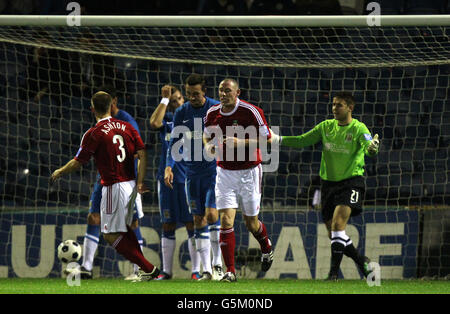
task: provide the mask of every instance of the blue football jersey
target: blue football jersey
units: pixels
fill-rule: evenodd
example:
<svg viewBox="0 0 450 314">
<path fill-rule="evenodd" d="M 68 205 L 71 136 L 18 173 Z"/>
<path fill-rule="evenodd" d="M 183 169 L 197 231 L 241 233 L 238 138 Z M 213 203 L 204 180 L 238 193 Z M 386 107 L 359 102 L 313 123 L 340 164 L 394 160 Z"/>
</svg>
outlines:
<svg viewBox="0 0 450 314">
<path fill-rule="evenodd" d="M 171 112 L 166 112 L 162 122 L 163 126 L 159 130 L 159 139 L 161 143 L 161 154 L 157 177 L 160 181 L 164 179 L 164 173 L 166 165 L 166 157 L 170 142 L 172 129 L 173 129 L 173 122 L 174 114 Z M 173 165 L 172 169 L 174 176 L 174 182 L 185 183 L 185 164 L 184 160 L 179 161 L 181 162 L 177 162 Z"/>
<path fill-rule="evenodd" d="M 139 127 L 136 121 L 130 114 L 123 110 L 119 110 L 117 114 L 113 117 L 119 120 L 124 121 L 130 123 L 138 132 L 140 136 L 141 134 L 139 128 Z"/>
<path fill-rule="evenodd" d="M 198 108 L 193 107 L 190 102 L 186 102 L 175 111 L 173 127 L 178 129 L 172 131 L 171 138 L 167 155 L 167 165 L 173 165 L 174 163 L 173 157 L 171 153 L 172 148 L 177 142 L 181 140 L 185 141 L 183 145 L 185 157 L 186 173 L 186 177 L 190 178 L 195 177 L 214 174 L 216 171 L 216 160 L 206 161 L 203 155 L 203 142 L 202 140 L 204 124 L 204 118 L 208 110 L 213 106 L 219 103 L 219 101 L 206 97 L 206 102 L 202 107 Z M 185 142 L 189 140 L 189 144 Z"/>
</svg>

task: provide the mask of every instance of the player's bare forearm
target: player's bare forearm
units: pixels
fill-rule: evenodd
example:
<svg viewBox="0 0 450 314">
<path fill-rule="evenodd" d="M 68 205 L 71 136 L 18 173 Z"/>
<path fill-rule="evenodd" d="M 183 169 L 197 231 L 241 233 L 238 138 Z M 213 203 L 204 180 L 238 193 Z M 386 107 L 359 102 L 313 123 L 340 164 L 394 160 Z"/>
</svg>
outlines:
<svg viewBox="0 0 450 314">
<path fill-rule="evenodd" d="M 144 183 L 145 175 L 146 175 L 147 163 L 147 153 L 145 149 L 141 150 L 140 149 L 137 153 L 139 159 L 138 160 L 138 165 L 137 184 L 136 182 L 138 192 L 142 194 L 149 191 L 146 187 Z"/>
<path fill-rule="evenodd" d="M 167 106 L 164 104 L 162 103 L 157 106 L 157 107 L 150 118 L 150 125 L 152 129 L 158 129 L 162 127 L 163 123 L 162 123 L 164 116 L 166 112 Z"/>
<path fill-rule="evenodd" d="M 137 184 L 142 184 L 145 178 L 147 165 L 147 154 L 145 150 L 140 150 L 137 152 L 139 160 L 138 161 L 138 169 L 137 180 Z"/>
<path fill-rule="evenodd" d="M 54 171 L 51 176 L 51 180 L 52 182 L 64 175 L 78 170 L 81 168 L 81 163 L 78 161 L 74 159 L 72 159 L 62 167 Z"/>
<path fill-rule="evenodd" d="M 235 137 L 226 137 L 223 142 L 225 146 L 226 145 L 228 145 L 230 147 L 246 147 L 246 148 L 250 147 L 254 147 L 258 148 L 260 144 L 260 140 L 256 139 L 242 139 Z"/>
<path fill-rule="evenodd" d="M 162 122 L 167 109 L 167 103 L 161 102 L 157 107 L 153 113 L 150 119 L 150 125 L 152 129 L 157 129 L 161 128 L 163 124 Z M 161 100 L 167 102 L 170 100 L 168 100 L 171 96 L 171 86 L 167 85 L 164 85 L 162 89 L 162 96 L 164 100 Z"/>
</svg>

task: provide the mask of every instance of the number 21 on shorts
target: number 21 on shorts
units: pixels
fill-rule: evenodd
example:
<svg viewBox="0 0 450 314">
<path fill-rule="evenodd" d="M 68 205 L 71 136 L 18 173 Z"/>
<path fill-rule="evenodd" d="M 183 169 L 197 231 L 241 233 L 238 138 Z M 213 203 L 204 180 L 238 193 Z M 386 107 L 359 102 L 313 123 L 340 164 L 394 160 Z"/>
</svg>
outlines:
<svg viewBox="0 0 450 314">
<path fill-rule="evenodd" d="M 354 204 L 358 202 L 359 198 L 359 191 L 355 190 L 352 190 L 352 193 L 350 199 L 350 203 Z"/>
</svg>

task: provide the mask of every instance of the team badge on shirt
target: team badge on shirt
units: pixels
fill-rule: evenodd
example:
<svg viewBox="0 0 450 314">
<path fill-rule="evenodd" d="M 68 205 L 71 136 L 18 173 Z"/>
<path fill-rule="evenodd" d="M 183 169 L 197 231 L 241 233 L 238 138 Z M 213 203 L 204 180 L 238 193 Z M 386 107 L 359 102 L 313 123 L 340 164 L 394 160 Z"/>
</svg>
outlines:
<svg viewBox="0 0 450 314">
<path fill-rule="evenodd" d="M 352 142 L 353 136 L 353 134 L 349 133 L 347 133 L 346 136 L 345 141 L 348 142 Z"/>
</svg>

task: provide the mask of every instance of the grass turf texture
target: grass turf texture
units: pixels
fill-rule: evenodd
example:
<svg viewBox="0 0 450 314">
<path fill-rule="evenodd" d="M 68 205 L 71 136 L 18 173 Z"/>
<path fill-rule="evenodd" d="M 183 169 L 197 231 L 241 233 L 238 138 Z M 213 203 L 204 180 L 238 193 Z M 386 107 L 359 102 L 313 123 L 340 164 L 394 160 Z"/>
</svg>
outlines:
<svg viewBox="0 0 450 314">
<path fill-rule="evenodd" d="M 9 278 L 0 280 L 0 293 L 21 294 L 33 293 L 44 294 L 336 294 L 446 294 L 450 294 L 450 281 L 395 280 L 381 280 L 381 286 L 369 287 L 364 280 L 342 280 L 338 282 L 329 282 L 318 280 L 293 280 L 289 279 L 277 280 L 240 280 L 234 283 L 208 282 L 197 282 L 186 280 L 155 281 L 134 283 L 120 279 L 104 279 L 82 280 L 80 286 L 68 286 L 65 279 L 36 279 Z"/>
</svg>

